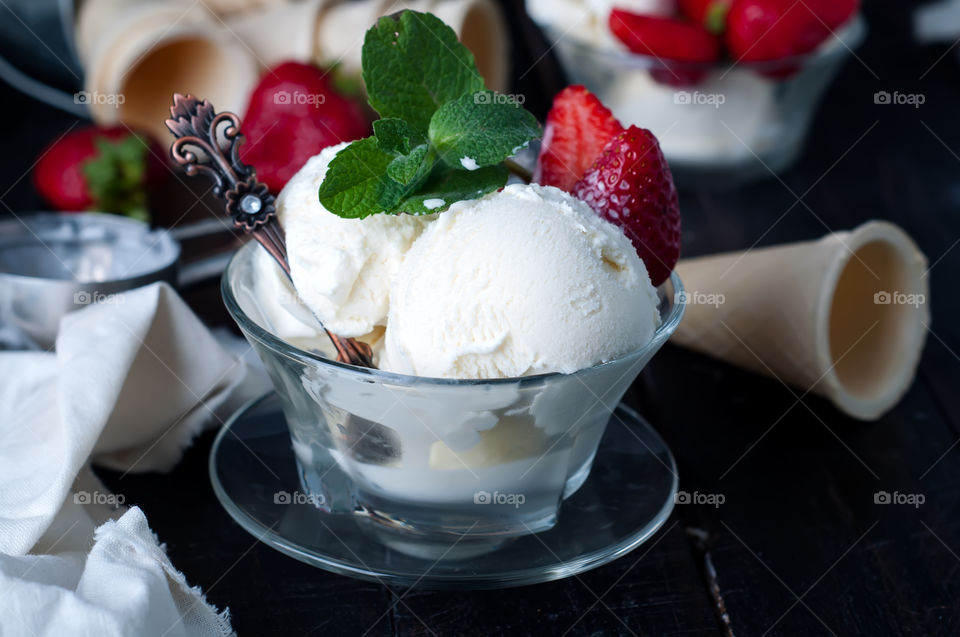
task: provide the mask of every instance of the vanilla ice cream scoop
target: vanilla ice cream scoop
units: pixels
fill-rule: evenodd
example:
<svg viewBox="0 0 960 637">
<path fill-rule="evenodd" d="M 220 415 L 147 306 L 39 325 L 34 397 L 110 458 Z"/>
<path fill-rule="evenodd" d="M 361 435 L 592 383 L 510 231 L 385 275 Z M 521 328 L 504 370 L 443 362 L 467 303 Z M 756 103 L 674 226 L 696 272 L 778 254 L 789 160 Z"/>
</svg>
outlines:
<svg viewBox="0 0 960 637">
<path fill-rule="evenodd" d="M 650 341 L 659 323 L 658 299 L 645 268 L 631 243 L 617 227 L 598 217 L 587 205 L 559 189 L 534 185 L 512 185 L 478 200 L 458 202 L 434 221 L 412 246 L 396 272 L 390 291 L 390 310 L 380 368 L 390 371 L 429 377 L 484 378 L 512 377 L 549 372 L 569 373 L 627 354 Z"/>
<path fill-rule="evenodd" d="M 286 235 L 286 245 L 293 283 L 300 298 L 330 331 L 345 337 L 364 337 L 385 324 L 388 312 L 389 284 L 404 255 L 432 217 L 376 214 L 362 220 L 341 218 L 327 211 L 318 200 L 318 189 L 326 174 L 328 165 L 340 150 L 349 144 L 345 143 L 329 147 L 307 161 L 285 186 L 277 198 L 278 217 Z M 263 276 L 281 276 L 277 268 L 262 271 Z"/>
</svg>

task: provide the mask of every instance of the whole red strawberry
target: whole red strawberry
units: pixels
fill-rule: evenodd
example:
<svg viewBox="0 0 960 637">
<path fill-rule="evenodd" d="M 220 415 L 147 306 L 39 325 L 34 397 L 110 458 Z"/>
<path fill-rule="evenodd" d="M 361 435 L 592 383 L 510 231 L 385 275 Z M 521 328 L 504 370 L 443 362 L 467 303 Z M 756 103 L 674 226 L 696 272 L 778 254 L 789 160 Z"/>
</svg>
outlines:
<svg viewBox="0 0 960 637">
<path fill-rule="evenodd" d="M 252 93 L 243 123 L 246 140 L 239 150 L 242 160 L 256 169 L 258 179 L 264 182 L 276 194 L 308 159 L 328 146 L 364 137 L 370 134 L 370 123 L 356 104 L 337 92 L 325 72 L 311 65 L 292 62 L 287 62 L 267 71 Z"/>
<path fill-rule="evenodd" d="M 601 217 L 621 227 L 633 244 L 646 267 L 652 283 L 656 286 L 667 279 L 679 258 L 681 226 L 677 191 L 669 168 L 656 138 L 649 130 L 632 126 L 608 143 L 593 165 L 573 188 L 572 194 L 589 204 Z"/>
<path fill-rule="evenodd" d="M 556 96 L 546 120 L 541 148 L 533 178 L 533 182 L 557 187 L 569 191 L 591 165 L 611 138 L 624 130 L 621 124 L 596 96 L 580 85 L 566 87 Z"/>
<path fill-rule="evenodd" d="M 704 27 L 713 34 L 720 34 L 724 31 L 726 14 L 729 9 L 732 0 L 679 0 L 678 3 L 681 13 L 692 21 Z"/>
<path fill-rule="evenodd" d="M 824 19 L 815 13 L 810 4 L 793 0 L 733 0 L 727 16 L 726 44 L 736 62 L 749 62 L 778 60 L 810 52 L 826 39 L 830 32 L 830 27 Z M 823 4 L 829 0 L 820 0 Z"/>
<path fill-rule="evenodd" d="M 613 34 L 633 52 L 642 55 L 653 56 L 664 64 L 664 68 L 655 69 L 651 74 L 657 80 L 670 85 L 685 86 L 696 83 L 705 75 L 704 71 L 681 68 L 669 62 L 709 64 L 720 58 L 720 40 L 701 25 L 674 19 L 636 14 L 615 8 L 609 15 L 609 26 Z"/>
<path fill-rule="evenodd" d="M 159 143 L 142 133 L 136 133 L 125 127 L 97 128 L 93 126 L 72 130 L 47 148 L 38 160 L 33 171 L 33 183 L 39 194 L 54 208 L 64 211 L 85 211 L 90 210 L 123 214 L 144 220 L 148 218 L 147 194 L 150 189 L 161 185 L 169 173 L 164 160 L 165 152 Z"/>
</svg>

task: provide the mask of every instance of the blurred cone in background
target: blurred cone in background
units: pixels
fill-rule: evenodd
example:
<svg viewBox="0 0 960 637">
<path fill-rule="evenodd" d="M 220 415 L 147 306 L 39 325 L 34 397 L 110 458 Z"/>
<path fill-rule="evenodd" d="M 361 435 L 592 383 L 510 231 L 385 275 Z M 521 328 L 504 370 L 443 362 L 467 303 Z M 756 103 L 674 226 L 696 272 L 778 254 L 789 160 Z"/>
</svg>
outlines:
<svg viewBox="0 0 960 637">
<path fill-rule="evenodd" d="M 283 3 L 255 11 L 239 14 L 227 20 L 228 28 L 249 47 L 261 65 L 268 67 L 287 61 L 309 62 L 314 59 L 318 45 L 318 27 L 327 9 L 336 2 L 332 0 L 302 0 L 297 2 Z M 363 37 L 364 29 L 353 33 L 353 37 Z"/>
<path fill-rule="evenodd" d="M 251 49 L 262 65 L 271 66 L 279 62 L 291 60 L 305 62 L 312 61 L 320 67 L 337 66 L 341 73 L 358 75 L 361 70 L 361 51 L 365 33 L 381 16 L 407 9 L 433 13 L 454 29 L 463 43 L 474 53 L 479 70 L 492 90 L 505 91 L 509 83 L 508 42 L 503 16 L 493 0 L 367 0 L 340 2 L 333 0 L 302 0 L 236 16 L 228 21 L 229 26 Z"/>
<path fill-rule="evenodd" d="M 78 98 L 87 102 L 94 121 L 104 126 L 120 123 L 150 132 L 164 140 L 167 134 L 163 123 L 172 93 L 191 93 L 209 100 L 221 111 L 243 112 L 260 69 L 285 61 L 312 62 L 324 67 L 337 66 L 342 74 L 359 74 L 364 33 L 382 15 L 407 8 L 434 13 L 452 27 L 475 56 L 479 70 L 492 90 L 505 91 L 509 83 L 508 42 L 503 16 L 493 0 L 363 0 L 352 2 L 333 0 L 302 0 L 298 2 L 218 0 L 216 14 L 206 4 L 182 0 L 84 0 L 79 7 L 76 31 L 77 48 L 85 70 L 85 90 Z"/>
<path fill-rule="evenodd" d="M 160 139 L 165 139 L 167 134 L 163 123 L 168 114 L 170 97 L 174 92 L 191 93 L 208 99 L 220 110 L 243 111 L 248 96 L 257 79 L 257 66 L 251 54 L 202 3 L 153 0 L 85 0 L 79 8 L 77 28 L 77 48 L 85 69 L 85 89 L 80 98 L 87 101 L 92 118 L 98 125 L 111 125 L 122 122 L 128 126 L 149 131 Z"/>
<path fill-rule="evenodd" d="M 685 288 L 686 315 L 671 341 L 754 371 L 773 376 L 801 390 L 823 395 L 849 416 L 865 420 L 875 420 L 897 403 L 913 381 L 929 322 L 929 288 L 926 276 L 926 260 L 909 236 L 892 223 L 872 221 L 851 231 L 831 233 L 819 240 L 683 260 L 676 266 Z"/>
</svg>

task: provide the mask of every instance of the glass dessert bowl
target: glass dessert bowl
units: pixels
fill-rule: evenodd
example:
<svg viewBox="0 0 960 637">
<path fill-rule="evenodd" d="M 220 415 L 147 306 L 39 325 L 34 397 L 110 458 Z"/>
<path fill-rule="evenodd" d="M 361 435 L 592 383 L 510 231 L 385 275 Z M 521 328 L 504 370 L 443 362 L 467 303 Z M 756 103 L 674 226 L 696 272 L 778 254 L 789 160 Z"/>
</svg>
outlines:
<svg viewBox="0 0 960 637">
<path fill-rule="evenodd" d="M 657 289 L 661 322 L 650 342 L 619 358 L 569 374 L 551 373 L 525 377 L 476 380 L 419 377 L 342 364 L 316 350 L 298 349 L 276 334 L 256 292 L 256 244 L 249 243 L 231 260 L 221 283 L 226 307 L 268 370 L 288 421 L 301 484 L 310 501 L 326 512 L 358 516 L 367 528 L 385 533 L 396 542 L 449 544 L 455 538 L 496 540 L 544 531 L 555 525 L 560 504 L 585 482 L 611 414 L 634 379 L 675 330 L 683 315 L 682 284 L 675 273 Z"/>
<path fill-rule="evenodd" d="M 858 14 L 810 53 L 796 57 L 760 62 L 681 63 L 633 53 L 577 37 L 559 24 L 540 24 L 572 83 L 585 85 L 625 124 L 639 124 L 655 133 L 679 185 L 700 185 L 734 184 L 757 179 L 788 168 L 801 152 L 814 114 L 825 92 L 845 61 L 864 40 L 867 26 Z"/>
</svg>

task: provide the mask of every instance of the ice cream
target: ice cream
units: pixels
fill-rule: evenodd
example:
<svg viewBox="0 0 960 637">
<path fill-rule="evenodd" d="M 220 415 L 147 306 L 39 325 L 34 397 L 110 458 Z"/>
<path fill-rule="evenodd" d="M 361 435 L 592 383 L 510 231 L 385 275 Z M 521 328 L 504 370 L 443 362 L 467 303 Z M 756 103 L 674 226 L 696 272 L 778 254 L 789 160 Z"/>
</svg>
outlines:
<svg viewBox="0 0 960 637">
<path fill-rule="evenodd" d="M 659 322 L 656 292 L 635 249 L 620 229 L 598 217 L 587 205 L 559 189 L 534 185 L 513 185 L 479 200 L 459 202 L 437 218 L 414 244 L 399 267 L 390 290 L 390 309 L 386 333 L 386 348 L 379 365 L 386 370 L 421 376 L 468 378 L 513 377 L 555 371 L 570 373 L 633 351 L 650 340 Z"/>
<path fill-rule="evenodd" d="M 667 280 L 679 254 L 679 208 L 671 173 L 650 131 L 612 130 L 602 139 L 579 120 L 553 120 L 554 161 L 568 164 L 572 154 L 587 155 L 577 135 L 596 137 L 593 156 L 568 189 L 507 181 L 517 153 L 544 134 L 538 120 L 518 102 L 484 91 L 470 57 L 451 31 L 431 15 L 405 12 L 375 24 L 363 42 L 364 78 L 370 103 L 381 116 L 369 138 L 327 149 L 306 163 L 276 200 L 294 287 L 281 278 L 281 270 L 243 247 L 224 279 L 227 303 L 266 366 L 282 401 L 296 456 L 301 484 L 329 512 L 353 515 L 396 550 L 445 558 L 452 538 L 480 542 L 469 551 L 486 550 L 507 538 L 549 530 L 557 520 L 559 503 L 584 485 L 614 406 L 678 323 L 683 307 L 670 301 L 671 281 L 656 290 L 642 259 L 659 264 L 656 283 Z M 264 326 L 298 348 L 325 349 L 311 314 L 336 334 L 374 341 L 375 369 L 341 364 L 296 350 L 261 333 Z"/>
<path fill-rule="evenodd" d="M 329 213 L 318 201 L 317 191 L 326 174 L 329 163 L 347 143 L 329 147 L 310 159 L 286 185 L 277 198 L 278 217 L 285 231 L 292 280 L 301 300 L 330 330 L 344 337 L 374 337 L 386 325 L 390 282 L 404 255 L 433 217 L 377 214 L 363 220 L 345 219 Z M 316 331 L 314 327 L 301 328 L 302 321 L 292 322 L 290 313 L 282 309 L 293 304 L 294 299 L 284 298 L 284 292 L 293 293 L 280 270 L 267 259 L 260 259 L 259 267 L 264 278 L 273 280 L 264 284 L 264 292 L 281 293 L 270 312 L 275 318 L 275 327 L 289 330 L 279 334 L 286 338 L 303 338 Z"/>
<path fill-rule="evenodd" d="M 633 351 L 651 339 L 659 321 L 656 292 L 636 251 L 620 229 L 597 216 L 585 203 L 556 188 L 515 184 L 482 199 L 459 202 L 440 215 L 421 216 L 376 214 L 361 220 L 340 218 L 325 210 L 315 195 L 330 162 L 346 143 L 327 148 L 307 162 L 280 193 L 276 207 L 285 232 L 293 286 L 266 252 L 257 256 L 257 294 L 274 332 L 297 347 L 326 351 L 329 345 L 310 315 L 310 311 L 335 333 L 362 339 L 373 346 L 380 369 L 410 375 L 464 378 L 514 377 L 555 371 L 570 373 Z"/>
</svg>

